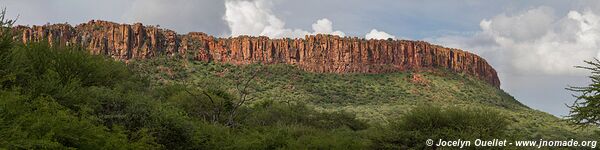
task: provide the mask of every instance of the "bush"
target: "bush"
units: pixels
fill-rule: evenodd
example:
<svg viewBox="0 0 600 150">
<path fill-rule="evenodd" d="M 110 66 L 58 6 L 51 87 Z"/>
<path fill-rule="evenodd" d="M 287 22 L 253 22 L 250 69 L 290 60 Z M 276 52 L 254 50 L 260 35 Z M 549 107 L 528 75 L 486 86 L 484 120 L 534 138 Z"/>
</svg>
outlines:
<svg viewBox="0 0 600 150">
<path fill-rule="evenodd" d="M 34 98 L 17 94 L 12 92 L 0 92 L 0 118 L 2 118 L 0 128 L 1 135 L 0 136 L 0 147 L 15 149 L 64 149 L 69 148 L 98 149 L 129 149 L 140 146 L 151 144 L 151 143 L 142 138 L 131 141 L 127 138 L 125 131 L 118 128 L 109 129 L 95 124 L 95 119 L 92 117 L 80 117 L 75 113 L 58 104 L 53 98 L 46 96 Z"/>
<path fill-rule="evenodd" d="M 129 93 L 125 89 L 132 89 L 129 83 L 134 82 L 132 74 L 123 63 L 107 59 L 101 56 L 90 55 L 78 48 L 68 47 L 51 47 L 47 44 L 41 43 L 32 43 L 27 45 L 14 45 L 2 50 L 2 60 L 7 63 L 2 65 L 0 77 L 4 79 L 1 83 L 4 96 L 0 96 L 2 119 L 3 124 L 0 128 L 3 134 L 0 140 L 4 142 L 0 147 L 34 149 L 44 148 L 55 149 L 73 148 L 96 149 L 128 149 L 144 147 L 158 147 L 147 130 L 128 130 L 122 126 L 131 126 L 127 117 L 119 117 L 130 115 L 133 109 L 125 108 L 140 99 L 132 99 Z M 140 87 L 144 85 L 138 84 L 134 86 Z"/>
<path fill-rule="evenodd" d="M 442 108 L 430 106 L 421 106 L 415 108 L 408 113 L 392 123 L 381 132 L 381 136 L 376 141 L 376 147 L 379 149 L 405 149 L 409 148 L 422 149 L 428 148 L 424 144 L 427 139 L 432 139 L 435 141 L 439 139 L 448 140 L 456 140 L 460 139 L 465 140 L 486 139 L 501 138 L 505 137 L 505 131 L 508 126 L 508 122 L 506 118 L 495 111 L 489 110 L 482 108 L 464 108 L 456 107 Z"/>
<path fill-rule="evenodd" d="M 228 149 L 367 149 L 370 143 L 368 139 L 364 139 L 358 134 L 350 130 L 343 129 L 329 130 L 317 129 L 310 127 L 295 125 L 275 125 L 277 126 L 259 127 L 252 128 L 248 130 L 244 130 L 236 136 L 234 142 L 227 146 Z"/>
<path fill-rule="evenodd" d="M 362 130 L 368 128 L 368 125 L 364 122 L 356 119 L 354 114 L 343 112 L 319 112 L 311 108 L 300 102 L 294 103 L 288 103 L 269 101 L 265 101 L 260 103 L 248 110 L 247 115 L 243 117 L 242 124 L 250 126 L 262 126 L 285 125 L 299 125 L 322 129 L 331 130 L 341 128 L 347 128 L 353 130 Z"/>
</svg>

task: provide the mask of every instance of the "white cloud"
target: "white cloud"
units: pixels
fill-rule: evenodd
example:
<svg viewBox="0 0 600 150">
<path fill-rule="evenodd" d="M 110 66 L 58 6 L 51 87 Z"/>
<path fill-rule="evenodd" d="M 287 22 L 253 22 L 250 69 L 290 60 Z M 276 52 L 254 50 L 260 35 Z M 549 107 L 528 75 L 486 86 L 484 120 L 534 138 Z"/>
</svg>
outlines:
<svg viewBox="0 0 600 150">
<path fill-rule="evenodd" d="M 344 36 L 346 35 L 342 32 L 340 31 L 333 31 L 332 26 L 332 22 L 326 18 L 323 18 L 312 24 L 312 29 L 314 30 L 313 34 L 330 34 L 335 35 Z"/>
<path fill-rule="evenodd" d="M 390 38 L 392 39 L 396 39 L 396 37 L 385 32 L 376 30 L 377 29 L 372 29 L 370 32 L 365 35 L 365 38 L 368 39 L 386 39 Z"/>
<path fill-rule="evenodd" d="M 262 0 L 227 0 L 225 3 L 225 14 L 223 18 L 227 23 L 233 37 L 242 35 L 261 36 L 267 36 L 273 38 L 281 38 L 285 37 L 296 38 L 304 38 L 305 35 L 324 34 L 328 34 L 342 36 L 346 36 L 345 32 L 333 29 L 333 22 L 327 18 L 323 18 L 318 20 L 312 24 L 312 31 L 309 31 L 301 29 L 294 29 L 287 27 L 285 22 L 276 16 L 274 14 L 272 10 L 273 5 L 272 1 Z M 386 39 L 390 38 L 394 39 L 396 37 L 385 32 L 372 29 L 370 33 L 367 33 L 365 37 L 368 39 Z"/>
<path fill-rule="evenodd" d="M 582 69 L 576 69 L 572 66 L 581 65 L 583 60 L 589 60 L 600 55 L 600 16 L 590 11 L 582 11 L 574 10 L 562 15 L 562 17 L 555 17 L 552 8 L 546 7 L 539 7 L 513 15 L 500 14 L 490 19 L 485 19 L 480 22 L 481 31 L 471 36 L 447 36 L 438 38 L 434 40 L 445 45 L 467 49 L 477 49 L 475 52 L 480 54 L 487 58 L 494 58 L 492 63 L 497 66 L 503 66 L 507 73 L 530 74 L 573 75 L 584 73 Z"/>
<path fill-rule="evenodd" d="M 227 0 L 225 3 L 226 12 L 223 18 L 227 23 L 231 31 L 231 36 L 247 35 L 258 36 L 266 36 L 274 38 L 290 37 L 293 38 L 302 38 L 308 34 L 330 34 L 344 36 L 345 34 L 340 31 L 334 31 L 332 23 L 329 19 L 325 18 L 319 20 L 312 25 L 314 31 L 311 32 L 300 29 L 285 28 L 285 22 L 275 16 L 271 10 L 272 5 L 271 1 L 262 0 L 246 1 Z"/>
</svg>

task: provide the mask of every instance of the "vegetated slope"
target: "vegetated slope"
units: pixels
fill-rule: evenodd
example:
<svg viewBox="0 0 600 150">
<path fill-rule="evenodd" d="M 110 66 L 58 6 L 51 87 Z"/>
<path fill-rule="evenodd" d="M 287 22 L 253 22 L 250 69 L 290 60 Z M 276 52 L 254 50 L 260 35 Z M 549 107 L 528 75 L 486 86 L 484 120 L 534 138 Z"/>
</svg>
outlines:
<svg viewBox="0 0 600 150">
<path fill-rule="evenodd" d="M 393 121 L 417 106 L 429 105 L 443 107 L 481 108 L 495 110 L 508 117 L 511 123 L 509 133 L 516 137 L 529 137 L 549 139 L 559 139 L 594 136 L 596 129 L 589 128 L 577 129 L 558 118 L 547 113 L 529 108 L 516 100 L 511 96 L 500 89 L 496 88 L 485 82 L 463 74 L 458 74 L 442 69 L 431 69 L 426 71 L 412 72 L 402 72 L 378 74 L 343 74 L 306 72 L 291 65 L 282 64 L 272 65 L 262 65 L 256 64 L 240 66 L 227 64 L 193 61 L 189 61 L 164 57 L 160 57 L 152 59 L 137 61 L 130 64 L 134 69 L 150 78 L 154 84 L 161 85 L 183 84 L 189 86 L 208 89 L 215 87 L 225 87 L 225 90 L 234 91 L 238 80 L 253 75 L 252 70 L 264 69 L 257 76 L 256 81 L 252 86 L 254 90 L 250 95 L 257 98 L 254 102 L 269 101 L 280 101 L 289 102 L 300 101 L 308 103 L 311 107 L 324 112 L 333 112 L 342 111 L 356 114 L 357 118 L 376 125 L 386 124 Z"/>
<path fill-rule="evenodd" d="M 417 75 L 409 72 L 385 74 L 323 74 L 306 72 L 289 65 L 269 65 L 264 69 L 259 65 L 238 66 L 189 61 L 177 58 L 159 58 L 139 61 L 126 64 L 106 57 L 86 54 L 85 50 L 71 47 L 50 47 L 46 44 L 12 45 L 8 36 L 0 40 L 0 77 L 0 149 L 209 149 L 423 149 L 426 138 L 463 139 L 487 138 L 567 140 L 571 138 L 581 140 L 596 139 L 590 129 L 575 131 L 548 114 L 529 110 L 499 90 L 477 80 L 444 71 L 421 72 Z M 257 96 L 257 100 L 238 109 L 232 109 L 232 105 L 240 96 L 232 90 L 240 79 L 246 79 L 251 75 L 258 75 L 251 83 L 251 97 Z M 238 110 L 240 115 L 234 117 L 231 124 L 229 115 L 232 110 Z M 413 107 L 417 105 L 426 105 L 438 107 Z M 250 73 L 256 70 L 265 70 L 257 74 Z M 359 114 L 360 121 L 356 119 L 354 114 Z"/>
</svg>

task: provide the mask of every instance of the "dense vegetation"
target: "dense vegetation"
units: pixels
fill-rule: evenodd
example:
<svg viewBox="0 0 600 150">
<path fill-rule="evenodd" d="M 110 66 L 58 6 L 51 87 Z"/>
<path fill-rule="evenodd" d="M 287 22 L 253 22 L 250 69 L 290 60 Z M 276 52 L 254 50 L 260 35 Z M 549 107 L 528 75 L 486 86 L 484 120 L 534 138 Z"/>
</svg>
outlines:
<svg viewBox="0 0 600 150">
<path fill-rule="evenodd" d="M 0 139 L 0 148 L 15 149 L 389 149 L 406 148 L 423 149 L 425 139 L 433 138 L 456 139 L 490 138 L 529 139 L 539 138 L 562 139 L 574 138 L 584 140 L 598 137 L 591 129 L 575 130 L 557 118 L 542 112 L 529 109 L 504 92 L 476 79 L 442 70 L 383 74 L 321 74 L 306 72 L 289 65 L 262 65 L 258 64 L 239 66 L 192 61 L 175 56 L 136 61 L 127 64 L 101 56 L 89 55 L 83 48 L 50 46 L 46 42 L 22 44 L 13 40 L 7 32 L 3 32 L 0 44 Z"/>
<path fill-rule="evenodd" d="M 237 118 L 239 123 L 234 126 L 220 122 L 227 116 L 218 116 L 217 122 L 207 119 L 213 109 L 232 109 L 230 104 L 235 97 L 217 88 L 209 89 L 191 88 L 177 85 L 156 87 L 150 87 L 148 81 L 128 69 L 126 65 L 100 56 L 88 55 L 80 49 L 53 47 L 38 43 L 25 45 L 16 45 L 2 51 L 2 59 L 5 63 L 1 66 L 2 84 L 0 107 L 0 146 L 5 148 L 46 149 L 80 148 L 85 149 L 170 149 L 235 148 L 264 149 L 288 147 L 307 148 L 358 148 L 368 146 L 368 140 L 362 140 L 357 131 L 366 129 L 368 125 L 355 119 L 352 115 L 345 113 L 332 113 L 318 112 L 301 104 L 286 104 L 271 102 L 264 102 L 255 107 L 244 107 L 241 111 L 245 111 L 243 119 Z M 223 104 L 218 106 L 208 105 L 209 96 L 218 103 Z M 206 97 L 197 96 L 204 92 Z"/>
</svg>

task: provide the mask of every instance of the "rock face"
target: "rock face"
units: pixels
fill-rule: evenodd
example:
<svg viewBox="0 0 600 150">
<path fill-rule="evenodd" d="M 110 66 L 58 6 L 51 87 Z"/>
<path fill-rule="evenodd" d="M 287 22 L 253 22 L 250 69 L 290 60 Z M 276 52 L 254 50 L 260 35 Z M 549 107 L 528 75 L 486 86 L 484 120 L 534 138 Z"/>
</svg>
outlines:
<svg viewBox="0 0 600 150">
<path fill-rule="evenodd" d="M 20 33 L 18 37 L 23 43 L 47 40 L 52 45 L 56 44 L 65 45 L 77 45 L 87 48 L 91 53 L 107 55 L 119 60 L 142 59 L 160 55 L 181 56 L 201 61 L 211 61 L 235 64 L 247 64 L 259 62 L 268 64 L 279 63 L 293 64 L 307 71 L 335 73 L 380 73 L 397 71 L 418 70 L 438 68 L 446 68 L 455 72 L 471 75 L 487 82 L 494 86 L 499 87 L 500 83 L 495 70 L 482 58 L 474 54 L 457 49 L 446 48 L 421 41 L 393 40 L 367 40 L 354 37 L 343 37 L 328 35 L 308 35 L 303 39 L 270 39 L 266 37 L 258 37 L 242 36 L 230 38 L 218 38 L 198 32 L 193 32 L 183 35 L 179 35 L 173 31 L 152 26 L 143 26 L 140 22 L 132 25 L 93 20 L 73 27 L 67 24 L 58 24 L 28 27 L 20 26 L 14 28 Z"/>
</svg>

